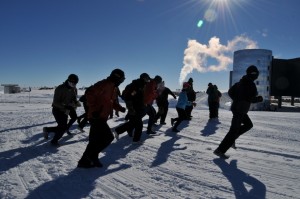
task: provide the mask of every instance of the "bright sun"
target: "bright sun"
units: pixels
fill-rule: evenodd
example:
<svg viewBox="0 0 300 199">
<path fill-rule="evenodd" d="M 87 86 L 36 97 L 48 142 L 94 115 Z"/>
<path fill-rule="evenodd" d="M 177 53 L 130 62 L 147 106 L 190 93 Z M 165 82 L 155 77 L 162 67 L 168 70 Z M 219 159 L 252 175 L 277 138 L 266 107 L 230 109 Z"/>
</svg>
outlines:
<svg viewBox="0 0 300 199">
<path fill-rule="evenodd" d="M 208 9 L 206 11 L 204 17 L 208 22 L 212 22 L 216 20 L 218 16 L 221 16 L 224 20 L 224 16 L 228 15 L 231 16 L 232 14 L 232 4 L 237 1 L 229 0 L 210 0 L 209 3 Z M 242 1 L 244 0 L 239 0 Z"/>
</svg>

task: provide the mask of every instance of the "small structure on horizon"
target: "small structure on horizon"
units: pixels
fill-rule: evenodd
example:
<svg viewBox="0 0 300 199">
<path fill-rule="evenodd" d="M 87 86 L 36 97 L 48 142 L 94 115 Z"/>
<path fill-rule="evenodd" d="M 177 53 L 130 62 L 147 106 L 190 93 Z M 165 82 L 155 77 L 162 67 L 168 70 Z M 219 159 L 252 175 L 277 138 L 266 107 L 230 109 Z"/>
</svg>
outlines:
<svg viewBox="0 0 300 199">
<path fill-rule="evenodd" d="M 2 84 L 0 85 L 4 87 L 4 94 L 20 93 L 21 90 L 18 84 Z"/>
</svg>

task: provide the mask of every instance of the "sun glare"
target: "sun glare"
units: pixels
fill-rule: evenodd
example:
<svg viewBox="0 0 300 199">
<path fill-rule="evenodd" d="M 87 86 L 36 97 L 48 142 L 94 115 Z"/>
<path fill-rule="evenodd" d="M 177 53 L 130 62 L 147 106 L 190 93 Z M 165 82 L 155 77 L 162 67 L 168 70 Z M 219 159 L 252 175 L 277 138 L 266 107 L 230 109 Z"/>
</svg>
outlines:
<svg viewBox="0 0 300 199">
<path fill-rule="evenodd" d="M 236 22 L 233 11 L 235 7 L 236 9 L 237 4 L 243 4 L 241 3 L 245 0 L 208 0 L 207 3 L 208 3 L 208 7 L 205 12 L 203 18 L 206 22 L 210 23 L 217 22 L 218 24 L 222 23 L 223 24 L 227 24 L 226 28 L 227 27 L 231 27 L 231 28 L 236 30 L 237 29 Z M 227 25 L 232 24 L 229 26 Z"/>
<path fill-rule="evenodd" d="M 224 15 L 225 14 L 231 13 L 230 2 L 229 0 L 212 0 L 209 6 L 209 9 L 207 10 L 213 10 L 220 15 L 220 14 Z"/>
</svg>

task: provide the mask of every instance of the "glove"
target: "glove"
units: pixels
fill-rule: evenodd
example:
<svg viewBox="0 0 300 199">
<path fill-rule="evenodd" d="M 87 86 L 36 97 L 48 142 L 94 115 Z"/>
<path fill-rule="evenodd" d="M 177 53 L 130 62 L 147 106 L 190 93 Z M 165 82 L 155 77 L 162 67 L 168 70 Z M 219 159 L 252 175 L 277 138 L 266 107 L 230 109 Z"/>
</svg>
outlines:
<svg viewBox="0 0 300 199">
<path fill-rule="evenodd" d="M 123 113 L 127 112 L 126 111 L 126 108 L 122 107 L 121 107 L 119 111 Z"/>
</svg>

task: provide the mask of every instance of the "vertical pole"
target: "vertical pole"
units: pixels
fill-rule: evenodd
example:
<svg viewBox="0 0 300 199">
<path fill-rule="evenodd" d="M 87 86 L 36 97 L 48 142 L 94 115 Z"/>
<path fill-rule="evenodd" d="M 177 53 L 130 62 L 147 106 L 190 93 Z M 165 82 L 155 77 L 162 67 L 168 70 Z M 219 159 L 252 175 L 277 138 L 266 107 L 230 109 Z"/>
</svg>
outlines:
<svg viewBox="0 0 300 199">
<path fill-rule="evenodd" d="M 29 105 L 30 103 L 30 97 L 31 87 L 29 87 Z"/>
</svg>

